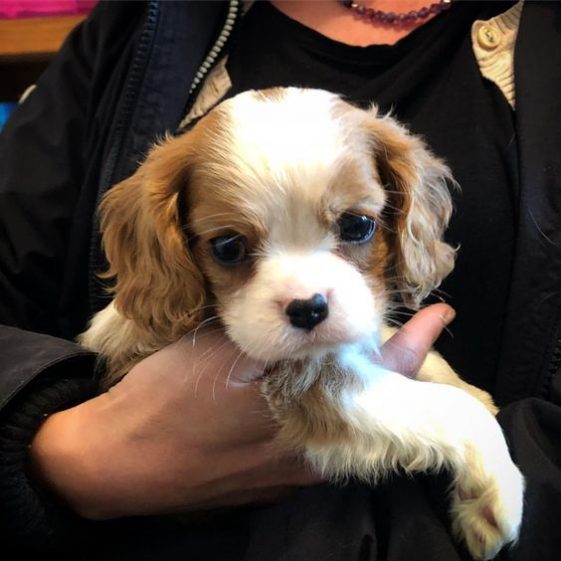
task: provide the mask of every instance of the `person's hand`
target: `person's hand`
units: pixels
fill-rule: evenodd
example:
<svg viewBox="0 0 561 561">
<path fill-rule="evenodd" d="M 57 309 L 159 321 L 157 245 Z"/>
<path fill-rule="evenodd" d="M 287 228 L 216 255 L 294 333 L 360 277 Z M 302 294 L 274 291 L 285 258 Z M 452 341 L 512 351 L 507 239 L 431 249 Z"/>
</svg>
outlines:
<svg viewBox="0 0 561 561">
<path fill-rule="evenodd" d="M 83 516 L 96 519 L 185 511 L 275 499 L 294 487 L 317 483 L 321 479 L 289 451 L 280 448 L 275 438 L 277 429 L 264 399 L 260 394 L 258 378 L 262 375 L 262 366 L 242 355 L 221 331 L 201 330 L 195 339 L 189 335 L 142 361 L 119 383 L 105 394 L 49 418 L 37 434 L 31 448 L 32 464 L 38 477 L 73 509 Z M 383 348 L 384 364 L 395 370 L 400 370 L 399 357 L 406 357 L 405 372 L 419 367 L 426 353 L 446 323 L 446 307 L 437 305 L 425 309 L 408 322 Z"/>
<path fill-rule="evenodd" d="M 381 347 L 379 361 L 388 369 L 410 377 L 415 377 L 431 348 L 440 335 L 443 329 L 451 323 L 455 316 L 455 312 L 448 304 L 440 303 L 428 306 L 418 312 L 407 322 Z"/>
<path fill-rule="evenodd" d="M 187 336 L 141 361 L 116 385 L 105 394 L 49 418 L 34 439 L 31 452 L 38 475 L 75 510 L 84 517 L 99 519 L 129 515 L 165 513 L 268 500 L 293 487 L 318 482 L 319 478 L 291 454 L 279 448 L 275 440 L 276 428 L 257 384 L 250 382 L 262 374 L 263 367 L 242 355 L 220 330 L 200 329 L 195 337 Z"/>
</svg>

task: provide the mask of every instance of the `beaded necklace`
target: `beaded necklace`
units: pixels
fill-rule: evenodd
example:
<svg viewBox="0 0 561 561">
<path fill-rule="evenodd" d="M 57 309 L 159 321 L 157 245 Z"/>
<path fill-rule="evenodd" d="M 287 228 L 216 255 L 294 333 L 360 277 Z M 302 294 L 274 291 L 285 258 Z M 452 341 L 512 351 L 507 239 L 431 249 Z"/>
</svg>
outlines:
<svg viewBox="0 0 561 561">
<path fill-rule="evenodd" d="M 366 21 L 377 24 L 382 24 L 397 27 L 402 27 L 411 25 L 432 15 L 435 15 L 447 9 L 451 6 L 452 0 L 440 0 L 418 10 L 400 13 L 393 12 L 389 12 L 368 8 L 364 5 L 354 0 L 336 0 L 344 7 L 354 12 L 357 16 Z"/>
</svg>

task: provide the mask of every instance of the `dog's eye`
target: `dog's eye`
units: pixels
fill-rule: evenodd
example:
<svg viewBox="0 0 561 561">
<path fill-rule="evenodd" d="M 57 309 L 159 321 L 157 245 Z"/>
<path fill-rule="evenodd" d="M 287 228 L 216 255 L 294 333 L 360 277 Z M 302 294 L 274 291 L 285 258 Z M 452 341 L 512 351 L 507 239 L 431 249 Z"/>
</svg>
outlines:
<svg viewBox="0 0 561 561">
<path fill-rule="evenodd" d="M 337 223 L 339 228 L 339 236 L 341 240 L 351 243 L 365 243 L 371 239 L 374 233 L 375 227 L 375 222 L 371 217 L 364 215 L 360 215 L 347 212 L 341 215 Z"/>
<path fill-rule="evenodd" d="M 241 262 L 246 258 L 247 252 L 246 240 L 243 236 L 236 234 L 230 234 L 215 238 L 210 241 L 213 257 L 218 264 L 225 266 L 229 266 L 237 264 Z"/>
</svg>

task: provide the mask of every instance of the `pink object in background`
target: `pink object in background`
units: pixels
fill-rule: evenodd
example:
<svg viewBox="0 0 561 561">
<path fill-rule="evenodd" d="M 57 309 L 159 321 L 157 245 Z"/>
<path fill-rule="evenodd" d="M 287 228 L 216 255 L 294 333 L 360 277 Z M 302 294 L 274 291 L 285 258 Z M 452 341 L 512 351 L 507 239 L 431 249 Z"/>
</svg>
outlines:
<svg viewBox="0 0 561 561">
<path fill-rule="evenodd" d="M 90 11 L 97 4 L 97 0 L 0 0 L 0 19 L 8 19 L 57 15 L 76 15 L 86 13 Z"/>
</svg>

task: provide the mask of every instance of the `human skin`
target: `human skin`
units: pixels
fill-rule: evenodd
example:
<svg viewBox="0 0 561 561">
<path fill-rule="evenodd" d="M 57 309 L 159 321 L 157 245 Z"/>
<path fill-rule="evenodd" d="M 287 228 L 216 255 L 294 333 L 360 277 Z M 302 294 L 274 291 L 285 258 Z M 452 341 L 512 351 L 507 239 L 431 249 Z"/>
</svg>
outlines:
<svg viewBox="0 0 561 561">
<path fill-rule="evenodd" d="M 272 0 L 272 4 L 286 15 L 329 38 L 352 46 L 365 46 L 377 44 L 384 44 L 393 45 L 406 36 L 429 19 L 421 20 L 406 25 L 392 26 L 363 20 L 334 0 Z M 418 10 L 438 1 L 435 0 L 361 0 L 360 3 L 366 7 L 386 12 L 405 13 Z"/>
<path fill-rule="evenodd" d="M 259 390 L 263 366 L 241 354 L 221 330 L 209 328 L 187 336 L 142 361 L 119 383 L 106 393 L 48 418 L 36 435 L 30 450 L 31 465 L 37 478 L 77 513 L 86 518 L 100 519 L 206 509 L 215 507 L 278 500 L 291 489 L 319 483 L 320 479 L 289 450 L 282 449 L 276 439 L 277 427 Z M 386 367 L 413 377 L 431 346 L 455 314 L 446 304 L 435 304 L 417 313 L 382 348 L 382 362 Z"/>
</svg>

